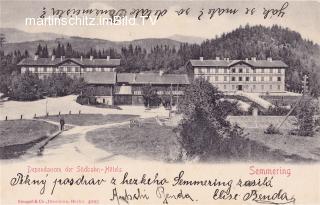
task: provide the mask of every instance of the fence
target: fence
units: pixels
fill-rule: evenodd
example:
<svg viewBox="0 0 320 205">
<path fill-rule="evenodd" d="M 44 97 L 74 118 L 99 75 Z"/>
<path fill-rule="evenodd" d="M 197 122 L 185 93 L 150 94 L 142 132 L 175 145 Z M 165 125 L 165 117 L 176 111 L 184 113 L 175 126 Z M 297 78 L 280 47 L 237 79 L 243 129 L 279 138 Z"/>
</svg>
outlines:
<svg viewBox="0 0 320 205">
<path fill-rule="evenodd" d="M 41 118 L 45 117 L 54 116 L 66 115 L 70 115 L 75 114 L 73 115 L 78 115 L 82 114 L 81 110 L 74 111 L 70 110 L 69 112 L 65 113 L 60 112 L 60 111 L 57 113 L 50 113 L 48 112 L 43 115 L 38 115 L 36 112 L 34 115 L 30 116 L 31 115 L 26 116 L 22 114 L 18 115 L 12 116 L 5 115 L 4 118 L 0 119 L 0 120 L 5 121 L 11 120 L 15 120 L 32 119 Z"/>
</svg>

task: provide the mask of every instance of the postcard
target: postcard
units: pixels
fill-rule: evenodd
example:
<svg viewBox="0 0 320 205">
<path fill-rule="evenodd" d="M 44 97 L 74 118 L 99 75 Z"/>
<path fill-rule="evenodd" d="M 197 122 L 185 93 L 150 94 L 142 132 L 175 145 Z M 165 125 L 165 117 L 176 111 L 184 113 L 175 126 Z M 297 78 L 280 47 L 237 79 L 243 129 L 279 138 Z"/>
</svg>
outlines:
<svg viewBox="0 0 320 205">
<path fill-rule="evenodd" d="M 219 205 L 286 204 L 317 205 L 320 201 L 320 1 L 314 1 L 192 0 L 175 0 L 78 1 L 0 0 L 0 205 L 36 205 L 40 204 L 61 205 L 154 205 L 158 204 L 183 205 Z"/>
</svg>

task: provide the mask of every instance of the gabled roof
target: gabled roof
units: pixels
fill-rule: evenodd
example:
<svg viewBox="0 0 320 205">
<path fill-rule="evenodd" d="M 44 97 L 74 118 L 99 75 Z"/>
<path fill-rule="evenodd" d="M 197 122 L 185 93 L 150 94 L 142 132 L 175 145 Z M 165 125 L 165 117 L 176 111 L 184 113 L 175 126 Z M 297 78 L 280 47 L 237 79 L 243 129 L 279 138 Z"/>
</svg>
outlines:
<svg viewBox="0 0 320 205">
<path fill-rule="evenodd" d="M 220 60 L 191 60 L 189 61 L 193 67 L 230 67 L 239 63 L 243 63 L 253 67 L 264 68 L 276 67 L 285 68 L 289 66 L 280 60 L 271 60 L 273 61 L 265 60 Z"/>
<path fill-rule="evenodd" d="M 104 59 L 91 59 L 93 60 L 82 58 L 84 59 L 78 58 L 66 58 L 61 60 L 61 58 L 56 58 L 52 60 L 51 58 L 39 58 L 36 60 L 33 58 L 25 58 L 19 62 L 18 65 L 23 66 L 57 66 L 66 62 L 71 61 L 82 66 L 96 67 L 99 66 L 119 66 L 120 64 L 120 59 L 108 59 L 110 60 Z"/>
<path fill-rule="evenodd" d="M 116 82 L 116 72 L 87 72 L 83 74 L 84 81 L 88 84 L 115 84 Z"/>
<path fill-rule="evenodd" d="M 168 85 L 172 84 L 177 85 L 175 84 L 185 85 L 190 84 L 188 76 L 185 74 L 165 74 L 161 75 L 158 73 L 118 73 L 117 76 L 117 81 L 118 83 L 139 84 L 151 84 L 156 85 L 154 84 L 163 85 L 165 84 Z"/>
</svg>

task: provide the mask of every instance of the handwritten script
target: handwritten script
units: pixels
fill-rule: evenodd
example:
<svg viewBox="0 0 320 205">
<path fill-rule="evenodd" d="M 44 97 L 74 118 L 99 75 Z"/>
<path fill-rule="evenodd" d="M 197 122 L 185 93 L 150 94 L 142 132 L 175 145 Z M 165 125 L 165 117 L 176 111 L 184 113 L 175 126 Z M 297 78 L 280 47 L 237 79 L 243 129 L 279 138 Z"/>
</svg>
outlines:
<svg viewBox="0 0 320 205">
<path fill-rule="evenodd" d="M 152 9 L 148 8 L 114 9 L 88 8 L 78 9 L 80 8 L 49 8 L 43 7 L 43 8 L 39 17 L 41 18 L 45 18 L 49 16 L 59 17 L 57 18 L 68 17 L 81 16 L 81 15 L 97 17 L 100 16 L 105 16 L 110 18 L 119 17 L 131 17 L 135 18 L 144 17 L 147 19 L 151 18 L 155 18 L 157 20 L 167 15 L 172 12 L 177 16 L 191 16 L 197 18 L 199 21 L 204 19 L 208 19 L 212 20 L 221 16 L 237 16 L 241 15 L 250 16 L 259 16 L 265 19 L 281 18 L 285 17 L 287 10 L 289 6 L 289 2 L 279 2 L 279 7 L 248 7 L 244 8 L 228 7 L 216 7 L 196 9 L 190 8 L 179 8 L 172 11 L 167 8 Z"/>
<path fill-rule="evenodd" d="M 142 173 L 140 177 L 132 176 L 127 172 L 122 173 L 117 175 L 118 177 L 111 175 L 103 175 L 99 178 L 95 177 L 90 177 L 83 174 L 70 177 L 56 178 L 48 175 L 54 175 L 54 173 L 49 173 L 42 175 L 18 173 L 10 179 L 10 184 L 13 188 L 19 186 L 31 187 L 32 186 L 39 190 L 39 195 L 54 195 L 58 188 L 65 190 L 69 187 L 77 187 L 93 189 L 95 190 L 100 189 L 106 193 L 106 200 L 114 204 L 128 204 L 133 201 L 147 202 L 149 200 L 159 200 L 162 204 L 179 203 L 188 203 L 201 204 L 201 201 L 233 201 L 254 202 L 264 204 L 286 204 L 295 203 L 296 200 L 293 195 L 288 193 L 283 189 L 274 187 L 274 182 L 275 178 L 271 176 L 247 179 L 240 178 L 236 179 L 220 179 L 211 175 L 209 178 L 203 178 L 199 179 L 194 176 L 189 176 L 182 169 L 173 177 L 168 178 L 158 173 L 150 175 Z M 204 195 L 199 196 L 199 193 L 207 193 Z"/>
</svg>

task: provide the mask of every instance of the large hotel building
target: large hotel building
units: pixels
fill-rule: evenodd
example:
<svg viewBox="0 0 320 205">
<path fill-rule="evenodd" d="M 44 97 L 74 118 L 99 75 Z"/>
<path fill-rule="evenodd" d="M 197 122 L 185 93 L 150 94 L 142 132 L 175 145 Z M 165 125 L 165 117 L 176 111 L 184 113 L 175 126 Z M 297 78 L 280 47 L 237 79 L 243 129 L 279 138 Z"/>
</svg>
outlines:
<svg viewBox="0 0 320 205">
<path fill-rule="evenodd" d="M 265 93 L 278 92 L 285 92 L 285 70 L 288 66 L 284 62 L 270 58 L 266 60 L 258 60 L 255 58 L 240 60 L 231 60 L 227 58 L 223 59 L 217 58 L 213 60 L 204 60 L 202 56 L 200 59 L 194 60 L 190 60 L 187 64 L 188 73 L 195 78 L 201 77 L 206 79 L 220 90 L 224 92 L 233 92 L 237 91 Z"/>
</svg>

